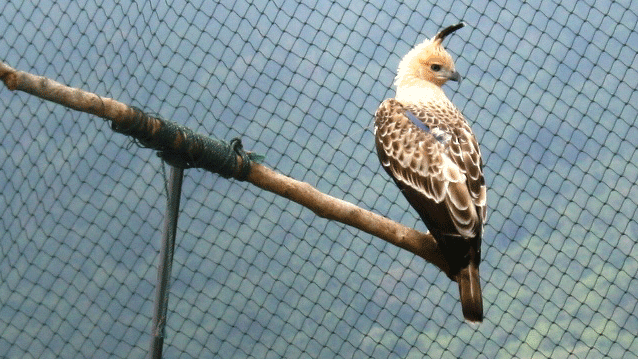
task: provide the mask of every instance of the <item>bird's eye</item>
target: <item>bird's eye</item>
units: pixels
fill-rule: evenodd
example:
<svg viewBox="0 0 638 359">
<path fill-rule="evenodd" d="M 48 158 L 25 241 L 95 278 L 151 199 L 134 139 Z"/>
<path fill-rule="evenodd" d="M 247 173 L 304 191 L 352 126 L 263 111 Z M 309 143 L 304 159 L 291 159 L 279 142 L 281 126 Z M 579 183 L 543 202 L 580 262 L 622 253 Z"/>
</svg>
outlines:
<svg viewBox="0 0 638 359">
<path fill-rule="evenodd" d="M 432 70 L 436 72 L 440 71 L 441 69 L 441 65 L 437 64 L 432 64 L 431 67 Z"/>
</svg>

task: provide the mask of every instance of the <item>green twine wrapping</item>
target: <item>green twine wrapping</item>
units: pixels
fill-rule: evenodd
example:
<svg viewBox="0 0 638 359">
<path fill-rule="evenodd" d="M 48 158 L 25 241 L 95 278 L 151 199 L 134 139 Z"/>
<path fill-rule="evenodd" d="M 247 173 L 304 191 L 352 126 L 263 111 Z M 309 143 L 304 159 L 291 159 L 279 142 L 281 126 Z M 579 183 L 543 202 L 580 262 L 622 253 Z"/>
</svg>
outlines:
<svg viewBox="0 0 638 359">
<path fill-rule="evenodd" d="M 233 177 L 241 181 L 245 181 L 250 171 L 251 163 L 263 161 L 263 156 L 244 151 L 240 138 L 235 138 L 229 143 L 199 134 L 188 128 L 171 121 L 149 116 L 135 107 L 135 120 L 129 122 L 130 126 L 125 127 L 115 125 L 114 121 L 112 127 L 114 131 L 133 137 L 141 146 L 158 150 L 158 156 L 171 165 L 182 168 L 201 168 L 216 173 L 226 178 Z M 150 118 L 159 120 L 162 124 L 156 132 L 152 134 Z M 241 162 L 236 158 L 240 156 Z M 184 141 L 179 141 L 180 136 Z"/>
</svg>

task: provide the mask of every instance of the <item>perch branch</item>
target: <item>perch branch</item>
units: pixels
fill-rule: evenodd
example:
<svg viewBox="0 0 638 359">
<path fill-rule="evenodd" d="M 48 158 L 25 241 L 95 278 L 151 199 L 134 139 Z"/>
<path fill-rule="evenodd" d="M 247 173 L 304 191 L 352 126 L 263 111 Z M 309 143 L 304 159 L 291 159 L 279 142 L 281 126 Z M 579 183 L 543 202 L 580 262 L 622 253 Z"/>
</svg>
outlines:
<svg viewBox="0 0 638 359">
<path fill-rule="evenodd" d="M 308 208 L 320 217 L 340 222 L 352 226 L 386 241 L 401 248 L 405 249 L 421 257 L 440 268 L 444 272 L 449 275 L 448 267 L 435 240 L 430 233 L 423 233 L 411 228 L 402 225 L 387 218 L 356 206 L 348 202 L 323 193 L 307 183 L 301 182 L 276 172 L 260 164 L 253 164 L 247 180 L 260 188 L 287 198 Z"/>
<path fill-rule="evenodd" d="M 182 143 L 189 137 L 203 136 L 181 127 L 168 142 L 165 138 L 154 140 L 166 125 L 164 120 L 148 116 L 140 117 L 140 111 L 116 100 L 102 97 L 80 89 L 72 88 L 42 76 L 38 76 L 16 70 L 0 61 L 0 78 L 10 90 L 19 90 L 73 109 L 95 115 L 110 121 L 113 129 L 126 129 L 121 132 L 133 137 L 145 146 L 170 154 L 172 158 L 181 158 L 190 163 L 192 167 L 199 167 L 214 172 L 220 173 L 212 163 L 202 164 L 195 160 L 202 155 L 197 151 L 206 151 L 202 146 L 183 146 Z M 449 269 L 434 238 L 428 233 L 422 233 L 340 199 L 324 194 L 307 183 L 301 182 L 276 172 L 258 163 L 251 163 L 246 177 L 241 179 L 235 171 L 226 176 L 248 181 L 258 187 L 282 196 L 308 208 L 320 217 L 341 222 L 359 229 L 415 254 L 438 267 L 449 276 Z M 239 155 L 233 155 L 239 168 L 243 166 L 246 158 Z M 143 125 L 137 125 L 136 131 L 129 131 L 136 121 L 144 121 Z M 210 160 L 211 155 L 203 156 Z"/>
</svg>

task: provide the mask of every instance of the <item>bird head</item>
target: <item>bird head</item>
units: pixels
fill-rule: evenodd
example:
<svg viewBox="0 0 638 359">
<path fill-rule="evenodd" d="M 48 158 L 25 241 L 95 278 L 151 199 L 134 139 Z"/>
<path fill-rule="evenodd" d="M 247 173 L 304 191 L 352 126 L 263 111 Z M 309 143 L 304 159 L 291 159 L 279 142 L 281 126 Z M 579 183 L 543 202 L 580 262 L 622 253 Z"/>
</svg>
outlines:
<svg viewBox="0 0 638 359">
<path fill-rule="evenodd" d="M 465 23 L 460 23 L 448 27 L 439 32 L 434 38 L 427 40 L 413 48 L 410 52 L 404 56 L 399 65 L 396 80 L 396 87 L 417 85 L 421 81 L 427 81 L 440 87 L 449 80 L 457 81 L 461 80 L 459 74 L 455 69 L 454 62 L 450 54 L 446 51 L 442 45 L 442 41 L 451 33 L 463 27 Z"/>
</svg>

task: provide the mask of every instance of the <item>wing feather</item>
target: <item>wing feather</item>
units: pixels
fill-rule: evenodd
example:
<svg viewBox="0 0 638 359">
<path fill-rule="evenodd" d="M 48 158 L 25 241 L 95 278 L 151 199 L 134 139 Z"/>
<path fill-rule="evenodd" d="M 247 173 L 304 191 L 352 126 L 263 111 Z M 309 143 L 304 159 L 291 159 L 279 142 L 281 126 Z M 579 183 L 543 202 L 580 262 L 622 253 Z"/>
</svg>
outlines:
<svg viewBox="0 0 638 359">
<path fill-rule="evenodd" d="M 375 129 L 377 152 L 383 167 L 391 176 L 433 234 L 439 233 L 441 237 L 449 237 L 480 238 L 485 217 L 485 187 L 479 146 L 463 116 L 453 106 L 447 107 L 440 104 L 436 106 L 403 105 L 394 99 L 388 99 L 382 103 L 375 115 Z M 421 124 L 414 123 L 417 119 Z"/>
</svg>

